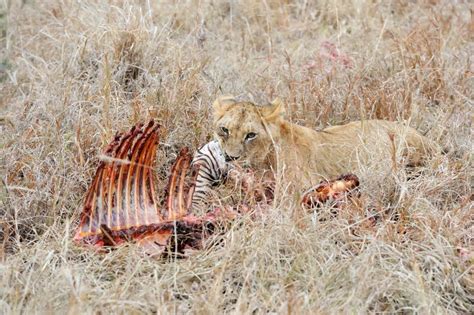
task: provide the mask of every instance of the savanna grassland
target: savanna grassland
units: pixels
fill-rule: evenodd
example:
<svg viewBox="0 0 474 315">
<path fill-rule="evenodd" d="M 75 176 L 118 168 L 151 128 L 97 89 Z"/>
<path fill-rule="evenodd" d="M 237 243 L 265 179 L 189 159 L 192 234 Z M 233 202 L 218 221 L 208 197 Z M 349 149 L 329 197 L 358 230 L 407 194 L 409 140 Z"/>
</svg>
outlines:
<svg viewBox="0 0 474 315">
<path fill-rule="evenodd" d="M 248 0 L 103 1 L 1 0 L 0 11 L 0 313 L 236 313 L 374 313 L 466 314 L 474 312 L 474 214 L 472 197 L 474 6 L 467 1 L 406 1 L 324 0 L 320 1 Z M 86 190 L 97 167 L 101 151 L 117 131 L 123 131 L 135 123 L 155 118 L 163 127 L 158 167 L 185 145 L 194 149 L 212 138 L 212 102 L 218 95 L 231 93 L 242 99 L 263 103 L 280 96 L 287 106 L 287 116 L 291 121 L 316 129 L 353 120 L 372 118 L 404 121 L 444 147 L 445 153 L 430 160 L 417 176 L 409 176 L 403 168 L 388 164 L 389 175 L 368 169 L 361 187 L 366 202 L 377 215 L 376 225 L 368 224 L 366 213 L 344 213 L 316 221 L 313 213 L 303 213 L 293 197 L 280 193 L 262 220 L 240 220 L 210 246 L 187 259 L 149 259 L 133 246 L 125 246 L 104 256 L 78 246 L 72 240 Z"/>
</svg>

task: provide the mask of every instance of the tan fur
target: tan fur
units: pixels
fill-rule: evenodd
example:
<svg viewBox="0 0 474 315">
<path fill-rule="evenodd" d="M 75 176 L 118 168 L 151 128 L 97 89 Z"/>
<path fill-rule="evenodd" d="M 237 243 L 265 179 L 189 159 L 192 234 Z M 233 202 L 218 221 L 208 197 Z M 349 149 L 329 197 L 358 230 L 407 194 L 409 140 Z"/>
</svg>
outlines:
<svg viewBox="0 0 474 315">
<path fill-rule="evenodd" d="M 230 95 L 214 101 L 214 122 L 215 134 L 226 154 L 246 163 L 256 169 L 270 169 L 283 171 L 286 179 L 299 189 L 306 189 L 316 184 L 323 178 L 330 178 L 351 172 L 357 174 L 364 168 L 370 168 L 377 164 L 382 169 L 396 168 L 398 163 L 397 157 L 403 156 L 405 164 L 419 165 L 423 160 L 436 146 L 414 129 L 400 123 L 380 120 L 355 121 L 345 125 L 329 127 L 319 132 L 284 120 L 284 107 L 281 101 L 277 100 L 266 106 L 260 106 L 247 102 L 236 102 Z M 244 140 L 249 133 L 258 134 L 252 141 Z M 228 135 L 223 132 L 222 127 L 228 129 Z"/>
</svg>

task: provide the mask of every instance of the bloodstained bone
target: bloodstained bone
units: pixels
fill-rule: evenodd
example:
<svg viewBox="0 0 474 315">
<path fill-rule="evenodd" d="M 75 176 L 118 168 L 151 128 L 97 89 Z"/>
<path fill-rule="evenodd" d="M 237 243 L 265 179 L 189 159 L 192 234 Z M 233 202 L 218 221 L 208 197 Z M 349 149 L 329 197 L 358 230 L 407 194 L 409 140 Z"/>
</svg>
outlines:
<svg viewBox="0 0 474 315">
<path fill-rule="evenodd" d="M 351 197 L 355 194 L 359 194 L 358 188 L 359 186 L 359 180 L 357 176 L 353 174 L 345 174 L 334 180 L 324 180 L 304 194 L 301 203 L 304 208 L 310 209 L 320 207 L 325 204 L 332 203 L 337 207 L 343 202 L 344 202 L 346 197 Z"/>
</svg>

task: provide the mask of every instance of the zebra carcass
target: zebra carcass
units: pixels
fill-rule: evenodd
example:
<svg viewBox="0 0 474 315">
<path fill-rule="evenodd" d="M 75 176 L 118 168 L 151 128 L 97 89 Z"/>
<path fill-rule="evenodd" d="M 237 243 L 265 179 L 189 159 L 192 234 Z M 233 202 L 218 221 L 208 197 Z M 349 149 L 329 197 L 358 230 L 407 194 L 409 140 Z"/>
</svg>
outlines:
<svg viewBox="0 0 474 315">
<path fill-rule="evenodd" d="M 118 134 L 105 150 L 106 159 L 101 161 L 86 195 L 78 229 L 74 238 L 78 242 L 101 248 L 117 246 L 126 242 L 134 242 L 143 247 L 148 254 L 159 255 L 166 253 L 182 254 L 188 249 L 198 249 L 202 247 L 203 240 L 214 232 L 218 225 L 223 224 L 237 215 L 232 209 L 216 208 L 200 217 L 192 215 L 191 208 L 196 180 L 199 174 L 199 164 L 190 169 L 191 156 L 186 148 L 181 150 L 172 167 L 166 190 L 164 203 L 157 199 L 154 166 L 159 138 L 159 125 L 152 121 L 147 126 L 139 125 L 132 128 L 129 132 Z"/>
<path fill-rule="evenodd" d="M 159 139 L 159 125 L 152 121 L 145 125 L 139 124 L 127 132 L 117 134 L 105 151 L 106 158 L 101 161 L 86 195 L 78 227 L 74 239 L 78 243 L 103 249 L 112 248 L 125 243 L 136 243 L 149 255 L 158 256 L 170 254 L 182 256 L 189 250 L 201 249 L 205 240 L 237 217 L 252 211 L 245 203 L 231 206 L 210 206 L 203 215 L 193 214 L 193 206 L 202 201 L 211 187 L 225 178 L 231 167 L 230 178 L 241 178 L 244 189 L 254 189 L 255 185 L 248 185 L 255 180 L 249 177 L 250 172 L 240 170 L 227 164 L 217 143 L 211 142 L 200 148 L 196 153 L 193 160 L 187 148 L 182 148 L 172 166 L 163 200 L 159 200 L 154 167 Z M 329 199 L 330 190 L 318 191 L 310 191 L 303 203 L 308 204 Z M 264 209 L 271 202 L 272 196 L 260 199 Z M 340 178 L 338 184 L 347 179 L 353 188 L 354 177 Z M 338 198 L 340 190 L 332 198 Z M 234 172 L 240 172 L 238 177 Z"/>
</svg>

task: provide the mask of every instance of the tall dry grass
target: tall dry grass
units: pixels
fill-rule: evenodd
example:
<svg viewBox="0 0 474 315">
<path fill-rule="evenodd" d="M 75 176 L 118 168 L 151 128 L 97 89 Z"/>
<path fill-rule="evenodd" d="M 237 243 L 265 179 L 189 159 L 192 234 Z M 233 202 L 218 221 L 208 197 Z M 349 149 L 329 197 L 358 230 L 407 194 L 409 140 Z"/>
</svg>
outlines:
<svg viewBox="0 0 474 315">
<path fill-rule="evenodd" d="M 0 12 L 0 133 L 1 176 L 0 313 L 220 313 L 224 312 L 247 313 L 470 313 L 474 312 L 473 240 L 472 173 L 473 63 L 473 6 L 467 1 L 318 1 L 252 0 L 230 1 L 185 0 L 165 1 L 29 1 L 2 0 Z M 74 245 L 71 240 L 88 184 L 97 165 L 99 152 L 116 131 L 123 130 L 137 122 L 155 118 L 164 126 L 159 163 L 166 164 L 182 145 L 194 148 L 210 139 L 210 104 L 217 95 L 229 93 L 261 103 L 279 95 L 288 105 L 288 117 L 299 124 L 317 128 L 362 118 L 405 120 L 449 151 L 444 157 L 432 161 L 417 178 L 410 179 L 403 169 L 395 168 L 389 173 L 392 189 L 383 189 L 388 178 L 372 169 L 365 170 L 374 180 L 361 184 L 378 218 L 376 227 L 367 224 L 366 213 L 344 213 L 323 221 L 308 213 L 295 222 L 296 203 L 282 193 L 272 210 L 259 222 L 243 221 L 212 241 L 216 244 L 186 260 L 155 261 L 142 256 L 134 246 L 124 247 L 106 255 L 99 255 Z M 324 217 L 331 209 L 325 209 L 320 215 Z"/>
</svg>

